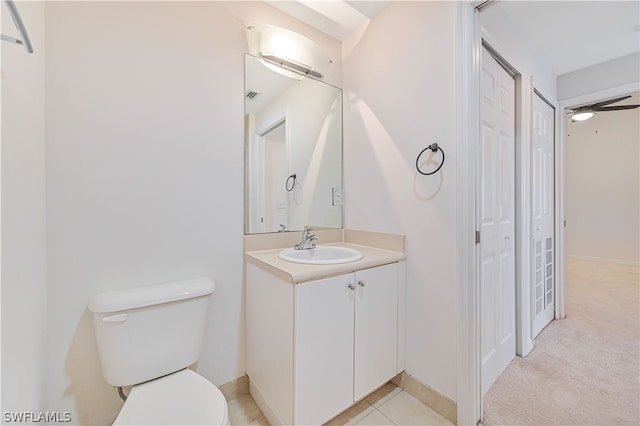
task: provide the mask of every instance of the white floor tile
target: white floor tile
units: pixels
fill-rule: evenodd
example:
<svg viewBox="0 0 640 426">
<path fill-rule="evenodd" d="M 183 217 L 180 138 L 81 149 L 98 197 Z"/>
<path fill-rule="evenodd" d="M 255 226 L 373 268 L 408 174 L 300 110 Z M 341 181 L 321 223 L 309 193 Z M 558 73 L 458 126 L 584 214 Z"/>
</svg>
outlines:
<svg viewBox="0 0 640 426">
<path fill-rule="evenodd" d="M 453 424 L 434 411 L 427 407 L 415 398 L 394 385 L 389 385 L 384 386 L 365 399 L 330 421 L 326 425 L 445 425 L 449 426 Z M 228 402 L 231 425 L 259 425 L 266 426 L 268 423 L 249 394 Z"/>
<path fill-rule="evenodd" d="M 379 407 L 385 403 L 394 396 L 401 392 L 401 389 L 395 385 L 390 383 L 388 383 L 364 399 L 374 407 Z"/>
<path fill-rule="evenodd" d="M 376 410 L 371 413 L 355 424 L 358 425 L 375 425 L 388 426 L 393 424 L 391 420 L 378 411 Z"/>
<path fill-rule="evenodd" d="M 397 425 L 453 425 L 449 421 L 423 404 L 415 398 L 407 393 L 402 391 L 377 408 L 383 414 Z"/>
<path fill-rule="evenodd" d="M 376 410 L 368 402 L 363 400 L 348 409 L 325 424 L 325 426 L 331 426 L 350 425 L 357 424 L 361 420 Z"/>
<path fill-rule="evenodd" d="M 255 403 L 251 396 L 248 394 L 238 398 L 227 402 L 230 421 L 231 425 L 238 425 L 261 424 L 267 420 L 263 418 L 262 413 Z"/>
</svg>

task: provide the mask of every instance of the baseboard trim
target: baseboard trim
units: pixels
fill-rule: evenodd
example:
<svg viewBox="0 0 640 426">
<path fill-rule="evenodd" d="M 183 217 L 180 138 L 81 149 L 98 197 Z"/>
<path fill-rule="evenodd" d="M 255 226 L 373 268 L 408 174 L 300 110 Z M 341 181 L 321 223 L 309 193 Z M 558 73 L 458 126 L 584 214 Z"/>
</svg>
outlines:
<svg viewBox="0 0 640 426">
<path fill-rule="evenodd" d="M 253 382 L 249 381 L 249 392 L 262 413 L 269 423 L 271 425 L 284 425 L 288 423 L 282 422 L 271 409 L 262 395 Z"/>
<path fill-rule="evenodd" d="M 636 261 L 622 259 L 608 258 L 595 257 L 576 255 L 569 255 L 565 256 L 569 259 L 598 262 L 613 263 L 632 266 L 640 266 L 640 262 Z"/>
<path fill-rule="evenodd" d="M 234 380 L 219 386 L 220 391 L 222 392 L 226 400 L 229 401 L 240 398 L 245 395 L 249 394 L 249 380 L 246 374 Z"/>
<path fill-rule="evenodd" d="M 392 383 L 398 386 L 427 406 L 453 423 L 457 425 L 457 403 L 441 393 L 422 383 L 406 372 L 402 372 L 391 380 Z"/>
<path fill-rule="evenodd" d="M 392 383 L 401 388 L 427 406 L 453 423 L 457 425 L 457 406 L 456 402 L 421 382 L 409 374 L 403 371 L 390 380 Z M 260 393 L 250 382 L 248 376 L 246 375 L 218 387 L 228 401 L 239 398 L 250 393 L 267 419 L 274 425 L 278 422 L 277 416 L 269 410 Z"/>
</svg>

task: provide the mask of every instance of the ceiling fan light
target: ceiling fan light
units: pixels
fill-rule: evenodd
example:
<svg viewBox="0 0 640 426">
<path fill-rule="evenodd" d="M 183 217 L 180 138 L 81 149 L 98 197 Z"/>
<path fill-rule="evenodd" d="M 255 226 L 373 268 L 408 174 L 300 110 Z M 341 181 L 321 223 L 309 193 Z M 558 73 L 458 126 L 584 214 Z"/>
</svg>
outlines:
<svg viewBox="0 0 640 426">
<path fill-rule="evenodd" d="M 593 117 L 595 113 L 591 112 L 583 112 L 581 113 L 574 113 L 570 118 L 574 121 L 584 121 L 589 119 Z"/>
</svg>

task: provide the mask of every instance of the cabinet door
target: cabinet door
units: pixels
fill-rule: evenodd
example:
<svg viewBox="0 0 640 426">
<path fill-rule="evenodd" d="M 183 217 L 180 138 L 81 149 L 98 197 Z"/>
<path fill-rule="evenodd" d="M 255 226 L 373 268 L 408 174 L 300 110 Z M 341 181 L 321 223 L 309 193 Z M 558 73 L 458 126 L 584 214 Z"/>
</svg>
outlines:
<svg viewBox="0 0 640 426">
<path fill-rule="evenodd" d="M 354 274 L 349 274 L 295 285 L 295 345 L 295 354 L 294 423 L 298 425 L 316 425 L 324 423 L 348 407 L 353 403 L 353 339 L 354 315 L 353 308 L 354 291 L 349 288 L 349 284 L 354 284 Z"/>
<path fill-rule="evenodd" d="M 397 325 L 398 263 L 387 265 L 356 272 L 355 328 L 354 383 L 354 400 L 360 399 L 395 376 L 396 372 L 397 352 L 397 338 L 398 334 Z"/>
</svg>

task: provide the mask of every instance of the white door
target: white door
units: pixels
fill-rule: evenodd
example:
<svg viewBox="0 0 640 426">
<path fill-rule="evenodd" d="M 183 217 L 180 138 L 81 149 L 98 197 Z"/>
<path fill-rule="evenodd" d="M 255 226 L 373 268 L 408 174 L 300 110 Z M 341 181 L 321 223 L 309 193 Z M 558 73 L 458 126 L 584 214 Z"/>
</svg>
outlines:
<svg viewBox="0 0 640 426">
<path fill-rule="evenodd" d="M 294 308 L 295 312 L 294 341 L 295 366 L 294 379 L 294 425 L 317 425 L 325 423 L 337 414 L 349 407 L 353 402 L 354 297 L 355 278 L 353 273 L 295 285 L 295 297 Z"/>
<path fill-rule="evenodd" d="M 516 355 L 515 326 L 515 235 L 514 220 L 515 174 L 515 81 L 490 54 L 487 50 L 483 48 L 482 61 L 481 104 L 481 128 L 479 204 L 480 257 L 481 341 L 482 366 L 480 370 L 483 396 Z"/>
<path fill-rule="evenodd" d="M 387 265 L 355 272 L 355 278 L 356 286 L 355 291 L 354 374 L 354 400 L 359 400 L 385 383 L 396 374 L 397 356 L 397 340 L 398 332 L 397 328 L 398 308 L 397 302 L 398 286 L 398 263 Z"/>
<path fill-rule="evenodd" d="M 537 94 L 534 96 L 533 121 L 533 133 L 532 202 L 533 246 L 532 250 L 533 260 L 532 294 L 533 330 L 534 338 L 554 317 L 554 293 L 555 271 L 554 258 L 555 254 L 554 225 L 554 139 L 555 130 L 554 109 Z"/>
</svg>

